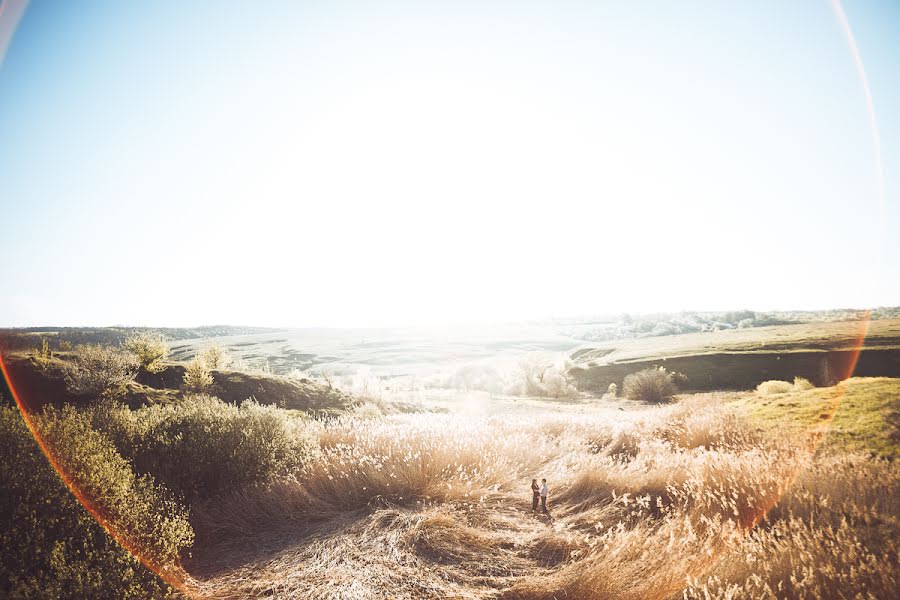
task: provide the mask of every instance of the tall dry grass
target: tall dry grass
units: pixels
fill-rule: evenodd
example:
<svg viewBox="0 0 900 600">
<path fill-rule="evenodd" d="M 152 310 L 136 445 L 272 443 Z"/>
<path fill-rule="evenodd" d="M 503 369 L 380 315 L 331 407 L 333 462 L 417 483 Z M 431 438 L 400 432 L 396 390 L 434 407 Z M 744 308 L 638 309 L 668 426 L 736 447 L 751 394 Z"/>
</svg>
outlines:
<svg viewBox="0 0 900 600">
<path fill-rule="evenodd" d="M 192 566 L 199 591 L 215 597 L 408 598 L 569 598 L 590 599 L 888 597 L 897 589 L 898 489 L 898 465 L 862 457 L 812 456 L 808 439 L 760 431 L 709 394 L 638 412 L 537 415 L 505 419 L 436 415 L 404 415 L 366 419 L 350 417 L 306 424 L 318 441 L 320 457 L 292 475 L 264 486 L 238 492 L 197 508 L 193 517 L 199 541 Z M 529 481 L 543 477 L 549 481 L 551 518 L 531 516 Z"/>
</svg>

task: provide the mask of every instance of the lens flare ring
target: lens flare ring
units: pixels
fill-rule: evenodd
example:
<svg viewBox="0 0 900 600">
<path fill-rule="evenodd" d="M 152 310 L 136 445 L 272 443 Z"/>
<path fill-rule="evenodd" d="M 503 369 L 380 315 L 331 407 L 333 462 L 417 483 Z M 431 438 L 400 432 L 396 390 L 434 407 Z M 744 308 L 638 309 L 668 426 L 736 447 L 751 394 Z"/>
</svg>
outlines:
<svg viewBox="0 0 900 600">
<path fill-rule="evenodd" d="M 62 468 L 46 441 L 41 436 L 23 400 L 17 391 L 2 354 L 0 354 L 0 371 L 27 427 L 52 467 L 69 490 L 90 515 L 115 541 L 167 584 L 191 598 L 200 597 L 191 584 L 189 575 L 179 567 L 169 567 L 157 564 L 142 550 L 129 541 L 129 537 L 116 529 L 104 512 L 78 485 L 75 479 Z M 827 416 L 811 435 L 805 451 L 780 490 L 743 531 L 745 535 L 764 518 L 810 462 L 832 423 L 850 384 L 848 380 L 854 372 L 863 348 L 872 313 L 867 312 L 862 320 L 852 347 L 851 358 L 843 371 L 837 374 L 838 383 Z M 850 24 L 840 0 L 831 0 L 832 9 L 846 38 L 862 89 L 872 138 L 872 153 L 877 184 L 879 210 L 883 213 L 886 206 L 885 187 L 880 138 L 873 97 L 862 57 Z M 27 6 L 27 0 L 4 0 L 0 5 L 0 67 L 19 21 Z M 705 561 L 702 575 L 712 569 L 721 557 L 721 552 Z M 659 598 L 669 595 L 666 591 L 660 590 Z"/>
<path fill-rule="evenodd" d="M 167 584 L 191 598 L 199 597 L 187 586 L 188 576 L 180 567 L 173 567 L 157 564 L 142 549 L 135 546 L 124 533 L 117 530 L 101 508 L 79 487 L 74 477 L 65 470 L 55 456 L 47 441 L 41 436 L 27 407 L 15 386 L 2 354 L 0 352 L 0 370 L 12 397 L 28 429 L 52 467 L 72 494 L 91 516 L 106 532 L 113 539 L 147 568 Z"/>
</svg>

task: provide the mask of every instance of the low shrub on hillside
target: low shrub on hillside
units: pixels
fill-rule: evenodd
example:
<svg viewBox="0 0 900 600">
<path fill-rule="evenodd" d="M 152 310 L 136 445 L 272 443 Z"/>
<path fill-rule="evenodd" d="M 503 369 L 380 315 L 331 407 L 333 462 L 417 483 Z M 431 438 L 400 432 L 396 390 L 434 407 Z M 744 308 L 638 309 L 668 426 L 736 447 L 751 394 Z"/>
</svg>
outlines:
<svg viewBox="0 0 900 600">
<path fill-rule="evenodd" d="M 4 493 L 0 494 L 0 597 L 26 599 L 134 599 L 171 597 L 173 591 L 108 535 L 70 492 L 45 457 L 15 408 L 0 408 L 0 486 Z M 87 419 L 72 409 L 49 413 L 39 420 L 39 427 L 60 463 L 95 506 L 129 542 L 144 550 L 150 560 L 161 567 L 174 568 L 179 550 L 193 543 L 193 533 L 182 509 L 148 478 L 137 478 L 108 442 L 91 429 Z"/>
<path fill-rule="evenodd" d="M 137 372 L 139 364 L 132 355 L 119 349 L 107 346 L 95 345 L 78 345 L 73 350 L 70 360 L 65 363 L 64 370 L 66 384 L 70 392 L 79 396 L 102 398 L 112 398 L 120 396 L 124 391 L 127 383 L 133 380 Z"/>
<path fill-rule="evenodd" d="M 744 416 L 731 411 L 721 410 L 721 400 L 714 395 L 692 397 L 687 401 L 677 403 L 664 421 L 649 432 L 652 437 L 664 440 L 675 447 L 690 450 L 700 448 L 706 450 L 739 449 L 747 449 L 764 446 L 764 437 L 752 428 Z"/>
<path fill-rule="evenodd" d="M 813 388 L 814 386 L 810 381 L 804 378 L 798 377 L 794 377 L 793 387 L 794 391 L 803 391 L 808 390 Z"/>
<path fill-rule="evenodd" d="M 296 470 L 313 456 L 315 448 L 314 439 L 298 424 L 298 419 L 273 406 L 263 406 L 249 400 L 237 407 L 210 396 L 192 396 L 176 404 L 149 406 L 134 411 L 124 407 L 110 409 L 99 407 L 94 410 L 94 423 L 107 433 L 122 454 L 131 460 L 139 473 L 148 473 L 192 503 L 210 498 L 227 491 L 237 490 Z"/>
<path fill-rule="evenodd" d="M 760 383 L 757 387 L 757 392 L 763 395 L 770 395 L 786 393 L 793 390 L 792 384 L 786 381 L 774 380 L 771 380 Z"/>
<path fill-rule="evenodd" d="M 506 391 L 513 395 L 560 398 L 570 398 L 579 395 L 569 372 L 572 363 L 565 357 L 551 357 L 535 353 L 527 356 L 519 361 L 518 372 L 513 374 L 513 381 Z"/>
<path fill-rule="evenodd" d="M 30 355 L 32 361 L 41 369 L 46 369 L 50 363 L 53 356 L 53 353 L 50 348 L 48 340 L 46 338 L 42 338 L 41 344 L 40 348 L 34 348 Z"/>
<path fill-rule="evenodd" d="M 225 368 L 231 361 L 231 357 L 225 348 L 217 343 L 213 343 L 205 348 L 198 356 L 210 370 L 217 370 Z"/>
<path fill-rule="evenodd" d="M 362 419 L 376 419 L 384 416 L 384 412 L 377 402 L 370 401 L 366 401 L 354 407 L 349 413 L 353 416 Z"/>
<path fill-rule="evenodd" d="M 133 354 L 143 370 L 149 373 L 158 373 L 164 369 L 163 361 L 168 357 L 169 347 L 164 337 L 160 334 L 147 331 L 139 331 L 127 336 L 122 344 L 125 349 Z"/>
<path fill-rule="evenodd" d="M 662 367 L 653 367 L 630 374 L 625 377 L 623 383 L 623 392 L 626 397 L 632 400 L 641 401 L 649 403 L 662 403 L 671 401 L 678 390 L 675 380 L 676 375 Z"/>
<path fill-rule="evenodd" d="M 759 394 L 766 396 L 786 393 L 794 391 L 805 391 L 814 387 L 806 378 L 795 377 L 793 383 L 777 380 L 771 380 L 760 383 L 756 389 Z"/>
<path fill-rule="evenodd" d="M 207 363 L 202 357 L 198 356 L 193 359 L 186 365 L 183 377 L 183 388 L 188 391 L 198 393 L 209 391 L 212 386 L 214 381 L 210 368 Z"/>
</svg>

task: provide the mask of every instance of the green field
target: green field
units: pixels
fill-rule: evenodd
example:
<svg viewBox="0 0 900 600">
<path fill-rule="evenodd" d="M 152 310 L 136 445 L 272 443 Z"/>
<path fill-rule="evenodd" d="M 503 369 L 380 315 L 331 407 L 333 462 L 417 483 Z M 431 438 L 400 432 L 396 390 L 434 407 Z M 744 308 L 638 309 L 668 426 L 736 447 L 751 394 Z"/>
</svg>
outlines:
<svg viewBox="0 0 900 600">
<path fill-rule="evenodd" d="M 719 331 L 610 341 L 593 344 L 574 353 L 573 358 L 579 366 L 588 366 L 669 357 L 715 353 L 750 353 L 795 352 L 815 350 L 857 350 L 861 339 L 865 349 L 900 349 L 900 319 L 882 319 L 871 321 L 867 324 L 861 321 L 818 322 L 739 329 L 728 329 Z"/>
<path fill-rule="evenodd" d="M 900 458 L 900 379 L 882 378 L 852 378 L 833 387 L 794 391 L 781 394 L 764 395 L 756 392 L 729 395 L 728 403 L 747 412 L 755 422 L 770 430 L 787 430 L 802 434 L 810 430 L 823 431 L 823 449 L 866 454 L 892 460 Z"/>
<path fill-rule="evenodd" d="M 570 371 L 580 389 L 600 393 L 612 383 L 621 386 L 624 376 L 648 367 L 660 366 L 685 375 L 684 388 L 695 390 L 745 390 L 771 379 L 791 380 L 795 377 L 803 377 L 820 386 L 831 385 L 854 374 L 865 376 L 900 376 L 900 319 L 884 319 L 867 323 L 859 321 L 825 322 L 730 330 L 608 342 L 574 352 L 574 366 Z"/>
</svg>

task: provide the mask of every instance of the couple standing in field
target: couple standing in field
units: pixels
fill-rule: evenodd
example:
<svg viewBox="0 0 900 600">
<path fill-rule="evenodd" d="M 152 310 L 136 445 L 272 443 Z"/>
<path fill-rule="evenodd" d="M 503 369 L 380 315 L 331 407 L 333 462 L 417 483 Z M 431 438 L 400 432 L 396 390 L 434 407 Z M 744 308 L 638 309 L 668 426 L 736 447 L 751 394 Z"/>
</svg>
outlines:
<svg viewBox="0 0 900 600">
<path fill-rule="evenodd" d="M 540 501 L 542 514 L 548 514 L 547 507 L 547 501 L 548 491 L 547 480 L 544 478 L 541 486 L 538 486 L 537 479 L 532 479 L 531 488 L 533 493 L 532 506 L 532 511 L 533 515 L 537 514 L 538 505 L 539 499 Z"/>
</svg>

